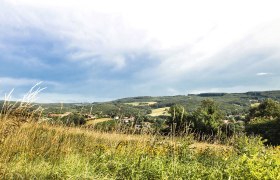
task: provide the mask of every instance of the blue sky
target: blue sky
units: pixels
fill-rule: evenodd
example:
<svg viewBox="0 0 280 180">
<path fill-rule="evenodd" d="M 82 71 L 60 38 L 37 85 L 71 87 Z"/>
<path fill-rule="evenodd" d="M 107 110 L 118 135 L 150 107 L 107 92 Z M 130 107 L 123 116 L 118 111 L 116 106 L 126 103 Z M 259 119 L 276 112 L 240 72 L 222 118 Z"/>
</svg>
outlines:
<svg viewBox="0 0 280 180">
<path fill-rule="evenodd" d="M 260 90 L 280 90 L 280 19 L 279 2 L 270 0 L 266 1 L 250 0 L 246 1 L 226 1 L 222 0 L 204 1 L 200 0 L 192 1 L 179 0 L 167 1 L 149 0 L 135 1 L 121 0 L 117 1 L 109 0 L 99 1 L 91 0 L 50 0 L 46 1 L 28 0 L 0 0 L 0 97 L 14 88 L 13 99 L 19 99 L 34 85 L 39 82 L 44 82 L 39 86 L 48 87 L 39 94 L 37 101 L 42 102 L 82 102 L 105 101 L 124 97 L 149 95 L 154 96 L 183 94 L 205 92 L 240 92 Z"/>
</svg>

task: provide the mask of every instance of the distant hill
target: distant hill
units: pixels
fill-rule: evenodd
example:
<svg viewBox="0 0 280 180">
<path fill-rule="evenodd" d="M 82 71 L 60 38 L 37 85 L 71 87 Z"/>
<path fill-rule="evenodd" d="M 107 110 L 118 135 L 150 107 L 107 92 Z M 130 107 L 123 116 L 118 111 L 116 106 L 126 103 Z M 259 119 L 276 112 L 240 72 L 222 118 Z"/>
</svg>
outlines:
<svg viewBox="0 0 280 180">
<path fill-rule="evenodd" d="M 52 113 L 56 113 L 73 112 L 73 111 L 85 113 L 95 113 L 111 115 L 121 111 L 126 113 L 131 112 L 135 114 L 139 113 L 142 114 L 148 114 L 154 109 L 160 108 L 169 107 L 175 104 L 180 104 L 184 106 L 188 111 L 192 111 L 199 105 L 202 100 L 207 99 L 213 99 L 219 104 L 220 108 L 228 114 L 238 114 L 243 113 L 248 111 L 249 107 L 253 104 L 261 101 L 265 99 L 270 98 L 275 100 L 280 101 L 280 90 L 276 91 L 258 91 L 242 93 L 205 93 L 184 95 L 168 96 L 148 96 L 130 97 L 114 100 L 109 102 L 87 103 L 67 103 L 63 104 L 59 103 L 47 104 L 41 104 L 45 110 L 44 111 L 45 114 L 52 112 Z M 1 109 L 4 101 L 0 101 L 0 105 Z"/>
<path fill-rule="evenodd" d="M 179 104 L 184 105 L 187 109 L 192 110 L 198 106 L 200 102 L 204 99 L 212 99 L 219 103 L 221 109 L 222 109 L 228 113 L 232 113 L 234 110 L 237 113 L 248 110 L 248 109 L 253 102 L 261 101 L 265 99 L 269 98 L 280 101 L 280 90 L 276 91 L 258 91 L 242 93 L 209 93 L 191 94 L 187 95 L 167 96 L 162 96 L 154 97 L 148 96 L 132 97 L 120 99 L 111 102 L 114 103 L 121 103 L 144 102 L 158 102 L 151 107 L 155 107 L 159 108 L 164 107 L 169 107 L 175 104 Z"/>
</svg>

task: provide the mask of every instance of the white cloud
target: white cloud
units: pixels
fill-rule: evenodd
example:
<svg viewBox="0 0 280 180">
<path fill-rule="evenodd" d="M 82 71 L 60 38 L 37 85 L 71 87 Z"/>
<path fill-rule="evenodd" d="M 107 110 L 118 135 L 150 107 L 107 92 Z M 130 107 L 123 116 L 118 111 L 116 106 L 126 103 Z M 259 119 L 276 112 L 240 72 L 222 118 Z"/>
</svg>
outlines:
<svg viewBox="0 0 280 180">
<path fill-rule="evenodd" d="M 137 69 L 134 77 L 141 82 L 134 82 L 133 87 L 141 86 L 148 90 L 142 92 L 151 93 L 156 85 L 165 83 L 167 91 L 172 94 L 176 92 L 167 88 L 184 89 L 175 87 L 176 83 L 181 83 L 185 80 L 199 77 L 206 79 L 213 75 L 220 76 L 219 71 L 228 70 L 226 73 L 240 77 L 241 73 L 245 78 L 247 71 L 251 75 L 264 76 L 266 72 L 275 72 L 261 67 L 266 63 L 279 65 L 280 51 L 280 19 L 279 2 L 275 0 L 262 1 L 254 0 L 243 1 L 239 0 L 231 1 L 217 0 L 207 1 L 199 0 L 187 1 L 183 0 L 165 1 L 153 0 L 155 1 L 144 0 L 140 1 L 122 0 L 117 1 L 111 0 L 100 1 L 96 0 L 82 0 L 78 1 L 72 0 L 3 0 L 0 4 L 0 31 L 15 38 L 23 36 L 32 38 L 32 33 L 28 29 L 35 29 L 44 32 L 54 38 L 64 42 L 69 52 L 67 60 L 81 62 L 86 66 L 105 65 L 115 72 L 127 68 L 136 62 L 128 62 L 126 55 L 130 53 L 135 54 L 147 53 L 154 56 L 147 61 L 155 61 L 154 65 Z M 5 80 L 11 84 L 24 84 L 34 82 L 26 79 L 16 80 Z M 5 50 L 5 44 L 2 44 L 0 38 L 0 49 Z M 255 62 L 247 56 L 257 57 Z M 237 85 L 233 89 L 246 89 Z M 140 91 L 136 87 L 135 91 Z"/>
<path fill-rule="evenodd" d="M 50 81 L 42 81 L 37 79 L 23 78 L 4 77 L 0 77 L 0 87 L 4 88 L 9 87 L 13 88 L 25 86 L 29 86 L 30 88 L 40 82 L 45 86 L 60 86 L 60 84 L 56 82 Z"/>
<path fill-rule="evenodd" d="M 273 73 L 269 73 L 262 72 L 255 74 L 258 76 L 262 76 L 271 75 Z"/>
<path fill-rule="evenodd" d="M 5 86 L 11 86 L 16 87 L 26 85 L 34 85 L 39 82 L 41 81 L 39 81 L 34 79 L 18 78 L 4 77 L 0 77 L 0 84 L 2 87 Z"/>
<path fill-rule="evenodd" d="M 97 57 L 105 63 L 118 68 L 126 66 L 122 56 L 122 55 L 128 52 L 140 51 L 144 51 L 151 49 L 152 44 L 143 31 L 132 27 L 124 21 L 124 19 L 121 15 L 110 12 L 101 12 L 97 10 L 95 4 L 88 2 L 89 5 L 82 3 L 66 2 L 64 0 L 65 6 L 61 7 L 60 2 L 48 1 L 43 1 L 39 2 L 35 1 L 11 1 L 14 3 L 7 2 L 0 9 L 3 13 L 0 13 L 0 24 L 8 28 L 15 27 L 20 29 L 20 33 L 21 35 L 25 33 L 25 36 L 32 36 L 32 32 L 28 33 L 28 28 L 34 29 L 38 29 L 59 40 L 66 41 L 67 46 L 66 48 L 75 50 L 75 52 L 69 55 L 69 59 L 74 60 L 79 60 L 86 63 L 91 62 L 95 62 Z M 5 28 L 5 32 L 10 31 Z"/>
<path fill-rule="evenodd" d="M 101 56 L 100 61 L 111 64 L 117 68 L 125 67 L 126 60 L 122 55 L 127 52 L 134 51 L 150 51 L 155 54 L 158 54 L 162 61 L 160 68 L 160 72 L 167 67 L 179 66 L 178 72 L 188 70 L 209 62 L 209 58 L 220 52 L 225 48 L 235 43 L 252 34 L 255 28 L 259 29 L 266 23 L 279 21 L 280 14 L 277 1 L 224 1 L 220 0 L 208 1 L 151 1 L 146 0 L 137 2 L 124 0 L 118 1 L 90 1 L 86 0 L 76 1 L 72 0 L 62 1 L 56 1 L 15 0 L 6 2 L 5 8 L 9 7 L 9 15 L 2 15 L 0 23 L 3 23 L 3 19 L 13 14 L 9 19 L 8 23 L 17 24 L 24 26 L 34 26 L 46 31 L 58 38 L 67 40 L 69 48 L 79 49 L 76 53 L 69 55 L 72 59 L 97 62 L 95 57 Z M 267 28 L 271 31 L 262 35 L 256 34 L 256 42 L 260 43 L 264 42 L 268 45 L 279 42 L 279 31 L 268 24 Z M 165 51 L 173 53 L 166 55 Z M 179 53 L 173 54 L 174 50 Z"/>
</svg>

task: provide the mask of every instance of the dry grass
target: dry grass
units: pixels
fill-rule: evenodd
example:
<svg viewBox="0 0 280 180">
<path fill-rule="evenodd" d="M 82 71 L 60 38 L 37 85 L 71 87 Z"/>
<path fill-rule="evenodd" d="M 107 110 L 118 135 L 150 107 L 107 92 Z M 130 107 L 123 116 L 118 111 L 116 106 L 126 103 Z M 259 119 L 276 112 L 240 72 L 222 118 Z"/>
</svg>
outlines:
<svg viewBox="0 0 280 180">
<path fill-rule="evenodd" d="M 148 115 L 155 117 L 156 116 L 165 115 L 169 115 L 168 111 L 170 107 L 163 107 L 165 108 L 161 108 L 153 109 L 151 114 Z"/>
<path fill-rule="evenodd" d="M 131 103 L 123 103 L 125 104 L 135 106 L 148 106 L 156 104 L 158 102 L 133 102 Z"/>
<path fill-rule="evenodd" d="M 29 102 L 15 106 L 6 102 L 6 106 L 2 110 L 0 120 L 0 137 L 2 140 L 0 144 L 0 179 L 280 179 L 279 169 L 280 169 L 280 148 L 265 148 L 258 138 L 238 137 L 232 139 L 231 146 L 204 143 L 194 141 L 192 134 L 179 137 L 175 137 L 151 135 L 131 135 L 121 134 L 117 132 L 108 133 L 104 133 L 81 128 L 67 127 L 36 122 L 40 114 L 38 110 Z M 1 133 L 12 127 L 14 128 L 6 134 Z M 8 122 L 16 122 L 16 125 L 12 125 Z"/>
<path fill-rule="evenodd" d="M 5 97 L 3 105 L 1 109 L 0 116 L 0 123 L 1 127 L 0 132 L 0 142 L 3 142 L 8 135 L 12 133 L 24 123 L 34 121 L 36 121 L 41 118 L 42 113 L 43 109 L 39 106 L 35 106 L 32 102 L 36 99 L 36 96 L 45 88 L 42 88 L 38 87 L 40 83 L 38 83 L 30 89 L 30 90 L 20 101 L 12 102 L 11 99 L 13 90 L 7 95 L 5 95 Z"/>
<path fill-rule="evenodd" d="M 113 119 L 111 118 L 100 118 L 98 119 L 88 120 L 85 125 L 85 126 L 94 125 L 98 123 L 105 122 Z"/>
<path fill-rule="evenodd" d="M 0 146 L 0 178 L 3 179 L 106 179 L 179 179 L 183 178 L 190 179 L 219 179 L 229 179 L 229 177 L 236 179 L 274 179 L 280 178 L 277 173 L 280 166 L 280 151 L 276 149 L 266 150 L 253 144 L 245 147 L 249 149 L 240 154 L 240 148 L 236 149 L 234 147 L 222 145 L 196 142 L 190 136 L 173 138 L 169 137 L 146 135 L 129 135 L 114 133 L 103 133 L 80 128 L 56 126 L 45 124 L 39 124 L 34 123 L 25 123 L 5 139 L 5 140 Z M 250 155 L 250 151 L 255 151 L 251 154 Z"/>
</svg>

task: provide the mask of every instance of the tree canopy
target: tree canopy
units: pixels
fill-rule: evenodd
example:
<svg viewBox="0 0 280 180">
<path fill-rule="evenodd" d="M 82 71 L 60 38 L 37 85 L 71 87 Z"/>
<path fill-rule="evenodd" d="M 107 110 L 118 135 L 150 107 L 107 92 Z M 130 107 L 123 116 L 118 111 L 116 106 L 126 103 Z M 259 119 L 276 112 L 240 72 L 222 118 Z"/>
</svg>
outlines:
<svg viewBox="0 0 280 180">
<path fill-rule="evenodd" d="M 279 118 L 280 116 L 280 105 L 278 101 L 275 101 L 271 99 L 267 99 L 265 100 L 257 106 L 251 107 L 249 111 L 249 119 L 260 118 L 271 118 L 269 119 Z"/>
<path fill-rule="evenodd" d="M 184 132 L 189 127 L 198 132 L 202 132 L 208 134 L 210 134 L 217 133 L 219 128 L 221 125 L 223 116 L 224 116 L 222 112 L 219 108 L 218 106 L 213 100 L 207 99 L 208 100 L 203 100 L 198 108 L 193 112 L 192 113 L 188 113 L 182 105 L 175 105 L 170 108 L 169 112 L 171 115 L 170 119 L 167 122 L 171 130 L 175 130 L 176 134 Z"/>
<path fill-rule="evenodd" d="M 214 101 L 210 99 L 206 99 L 201 102 L 200 106 L 196 109 L 192 115 L 192 119 L 194 123 L 194 128 L 199 131 L 201 132 L 208 133 L 217 133 L 220 126 L 221 125 L 223 116 L 224 116 L 222 111 L 219 109 L 218 105 Z"/>
<path fill-rule="evenodd" d="M 271 99 L 266 99 L 266 100 L 259 104 L 258 106 L 252 107 L 250 109 L 248 117 L 248 121 L 249 121 L 246 127 L 246 131 L 251 134 L 258 134 L 262 136 L 264 138 L 268 140 L 268 143 L 275 144 L 280 144 L 280 138 L 279 140 L 280 134 L 280 106 L 279 102 Z"/>
</svg>

